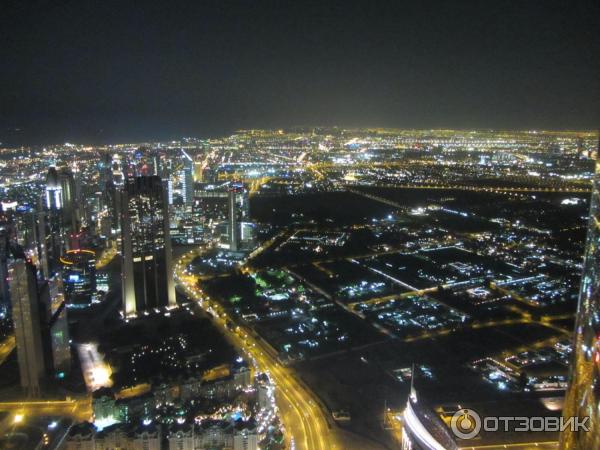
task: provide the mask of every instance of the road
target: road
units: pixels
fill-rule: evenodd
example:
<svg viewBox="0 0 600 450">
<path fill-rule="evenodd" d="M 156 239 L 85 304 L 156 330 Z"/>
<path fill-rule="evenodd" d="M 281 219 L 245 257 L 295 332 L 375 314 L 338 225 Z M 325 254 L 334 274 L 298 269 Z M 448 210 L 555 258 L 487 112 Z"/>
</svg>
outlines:
<svg viewBox="0 0 600 450">
<path fill-rule="evenodd" d="M 10 334 L 0 345 L 0 365 L 4 363 L 4 362 L 12 352 L 14 350 L 16 343 L 15 336 Z"/>
<path fill-rule="evenodd" d="M 210 300 L 196 285 L 196 277 L 185 273 L 185 269 L 191 260 L 203 250 L 197 249 L 183 255 L 175 264 L 175 270 L 176 280 L 180 288 L 203 309 L 214 316 L 214 323 L 220 326 L 228 339 L 237 347 L 243 350 L 252 358 L 258 370 L 268 373 L 277 387 L 276 393 L 277 403 L 281 412 L 290 448 L 300 450 L 330 450 L 341 449 L 328 423 L 327 414 L 319 405 L 319 401 L 298 379 L 292 369 L 282 366 L 276 358 L 271 348 L 259 339 L 253 337 L 252 332 L 240 324 L 225 326 L 231 320 L 216 302 Z"/>
<path fill-rule="evenodd" d="M 0 402 L 0 411 L 13 412 L 26 418 L 30 416 L 40 417 L 43 416 L 54 416 L 69 417 L 77 421 L 90 421 L 92 414 L 91 397 L 84 397 L 78 399 L 62 400 L 11 402 Z"/>
</svg>

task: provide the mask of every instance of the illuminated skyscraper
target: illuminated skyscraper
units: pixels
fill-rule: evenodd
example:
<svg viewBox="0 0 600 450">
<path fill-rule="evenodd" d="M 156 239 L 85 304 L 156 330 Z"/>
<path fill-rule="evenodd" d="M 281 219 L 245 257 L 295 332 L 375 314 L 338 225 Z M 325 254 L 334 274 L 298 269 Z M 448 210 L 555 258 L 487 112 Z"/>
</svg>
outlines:
<svg viewBox="0 0 600 450">
<path fill-rule="evenodd" d="M 113 182 L 112 163 L 112 156 L 109 152 L 105 152 L 100 155 L 100 158 L 98 164 L 99 184 L 100 190 L 104 189 L 104 187 Z"/>
<path fill-rule="evenodd" d="M 55 167 L 50 167 L 48 171 L 46 179 L 45 198 L 45 204 L 46 208 L 50 210 L 53 209 L 58 210 L 62 209 L 63 202 L 62 191 L 62 187 L 58 177 L 58 173 Z"/>
<path fill-rule="evenodd" d="M 576 416 L 582 419 L 589 416 L 590 431 L 571 431 L 567 428 L 561 436 L 561 450 L 587 450 L 600 448 L 600 289 L 600 164 L 597 160 L 596 167 L 596 172 L 593 183 L 586 247 L 575 330 L 569 387 L 567 391 L 563 413 L 564 418 Z"/>
<path fill-rule="evenodd" d="M 122 220 L 122 251 L 123 265 L 122 274 L 123 308 L 127 316 L 143 310 L 175 304 L 175 294 L 173 280 L 168 212 L 163 185 L 159 176 L 144 176 L 128 179 L 122 192 L 121 212 Z"/>
<path fill-rule="evenodd" d="M 82 307 L 90 305 L 94 294 L 96 290 L 96 268 L 95 270 L 96 259 L 95 252 L 87 249 L 78 249 L 69 251 L 61 257 L 63 282 L 67 304 L 71 307 Z"/>
<path fill-rule="evenodd" d="M 41 391 L 41 384 L 45 374 L 45 361 L 42 343 L 42 336 L 38 294 L 37 287 L 36 270 L 34 265 L 22 259 L 17 259 L 9 265 L 9 282 L 12 307 L 12 316 L 14 325 L 21 386 L 30 397 L 39 395 Z"/>
<path fill-rule="evenodd" d="M 71 364 L 71 359 L 67 313 L 67 309 L 61 277 L 57 273 L 49 279 L 38 284 L 38 296 L 40 307 L 40 321 L 42 337 L 42 346 L 44 354 L 46 372 L 49 377 L 63 379 L 70 370 Z"/>
<path fill-rule="evenodd" d="M 9 284 L 12 307 L 12 316 L 14 325 L 21 384 L 29 396 L 39 396 L 45 378 L 64 378 L 70 370 L 71 357 L 66 305 L 60 277 L 56 274 L 48 280 L 38 280 L 36 266 L 23 258 L 22 250 L 16 249 L 17 259 L 11 260 L 9 267 Z"/>
<path fill-rule="evenodd" d="M 10 308 L 10 296 L 8 287 L 8 264 L 10 248 L 8 233 L 5 227 L 0 226 L 0 315 L 4 311 L 8 311 Z"/>
<path fill-rule="evenodd" d="M 191 209 L 193 203 L 194 191 L 194 180 L 193 176 L 194 170 L 194 163 L 192 158 L 183 150 L 181 150 L 183 163 L 183 167 L 181 176 L 182 184 L 182 191 L 184 203 L 187 209 Z"/>
<path fill-rule="evenodd" d="M 78 219 L 75 180 L 70 170 L 64 169 L 57 171 L 55 167 L 50 167 L 47 174 L 45 191 L 44 206 L 39 210 L 37 218 L 37 243 L 41 266 L 45 278 L 49 278 L 55 273 L 59 266 L 58 261 L 63 251 L 68 244 L 68 235 L 78 231 Z"/>
<path fill-rule="evenodd" d="M 236 200 L 236 190 L 232 187 L 229 192 L 228 201 L 228 223 L 229 245 L 229 249 L 234 252 L 238 250 L 239 233 L 238 226 L 238 206 Z"/>
<path fill-rule="evenodd" d="M 73 174 L 68 168 L 62 168 L 58 174 L 58 180 L 60 184 L 62 197 L 62 223 L 64 228 L 63 232 L 67 234 L 72 233 L 76 233 L 78 230 L 78 218 L 77 191 L 75 179 Z"/>
<path fill-rule="evenodd" d="M 59 259 L 62 252 L 63 244 L 63 233 L 62 233 L 60 216 L 57 210 L 49 210 L 45 211 L 40 211 L 35 214 L 35 242 L 40 265 L 44 278 L 48 278 L 58 270 L 59 266 Z"/>
</svg>

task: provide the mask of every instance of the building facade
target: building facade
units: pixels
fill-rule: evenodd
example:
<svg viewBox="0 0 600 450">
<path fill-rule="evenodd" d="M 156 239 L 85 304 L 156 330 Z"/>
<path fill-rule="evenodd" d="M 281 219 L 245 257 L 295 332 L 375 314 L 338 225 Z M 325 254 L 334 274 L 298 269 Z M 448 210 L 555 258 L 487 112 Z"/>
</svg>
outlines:
<svg viewBox="0 0 600 450">
<path fill-rule="evenodd" d="M 597 160 L 590 206 L 590 215 L 588 223 L 588 231 L 575 328 L 569 387 L 566 394 L 563 415 L 566 419 L 576 416 L 580 418 L 589 417 L 590 432 L 565 430 L 561 436 L 561 450 L 583 450 L 600 448 L 600 277 L 600 165 Z"/>
<path fill-rule="evenodd" d="M 122 191 L 121 211 L 122 233 L 122 274 L 123 308 L 126 316 L 141 311 L 154 308 L 175 305 L 175 300 L 168 209 L 161 178 L 157 176 L 143 176 L 128 179 Z"/>
<path fill-rule="evenodd" d="M 35 266 L 23 259 L 17 259 L 9 265 L 9 282 L 12 307 L 12 314 L 14 325 L 21 386 L 29 397 L 40 396 L 42 381 L 45 375 L 45 361 L 42 343 L 42 335 Z"/>
<path fill-rule="evenodd" d="M 91 304 L 93 296 L 96 290 L 96 255 L 94 251 L 85 249 L 79 249 L 77 250 L 68 250 L 61 258 L 63 279 L 67 304 L 71 306 L 87 306 Z"/>
</svg>

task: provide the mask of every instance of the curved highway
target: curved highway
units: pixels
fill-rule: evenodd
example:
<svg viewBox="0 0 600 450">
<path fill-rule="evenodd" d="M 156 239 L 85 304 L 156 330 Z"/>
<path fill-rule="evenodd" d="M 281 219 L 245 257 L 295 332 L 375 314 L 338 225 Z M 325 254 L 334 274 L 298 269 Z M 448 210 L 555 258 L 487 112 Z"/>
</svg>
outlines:
<svg viewBox="0 0 600 450">
<path fill-rule="evenodd" d="M 252 359 L 258 369 L 269 374 L 277 387 L 276 392 L 277 403 L 286 429 L 286 437 L 289 443 L 289 448 L 300 450 L 333 450 L 342 448 L 335 441 L 326 416 L 311 392 L 303 386 L 291 369 L 280 364 L 271 348 L 259 339 L 256 339 L 250 331 L 240 324 L 234 327 L 225 325 L 231 320 L 218 304 L 207 297 L 197 285 L 197 278 L 186 273 L 186 268 L 192 259 L 202 253 L 202 247 L 185 254 L 175 262 L 175 279 L 178 285 L 185 293 L 187 297 L 193 300 L 204 310 L 214 316 L 214 323 L 218 325 L 232 344 L 246 352 Z"/>
</svg>

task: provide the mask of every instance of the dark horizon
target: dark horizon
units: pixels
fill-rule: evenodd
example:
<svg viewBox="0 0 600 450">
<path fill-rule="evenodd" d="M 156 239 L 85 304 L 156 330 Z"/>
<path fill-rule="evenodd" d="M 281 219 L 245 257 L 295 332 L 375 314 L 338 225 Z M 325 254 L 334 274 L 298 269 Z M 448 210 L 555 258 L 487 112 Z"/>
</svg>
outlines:
<svg viewBox="0 0 600 450">
<path fill-rule="evenodd" d="M 0 22 L 5 36 L 0 52 L 4 68 L 0 77 L 0 141 L 5 145 L 31 145 L 70 142 L 96 144 L 174 139 L 183 136 L 205 137 L 225 135 L 238 129 L 318 126 L 412 128 L 594 130 L 600 125 L 600 57 L 600 3 L 592 1 L 462 2 L 326 2 L 220 2 L 149 4 L 142 7 L 114 2 L 50 2 L 6 3 Z"/>
</svg>

